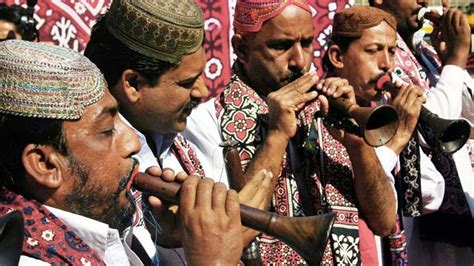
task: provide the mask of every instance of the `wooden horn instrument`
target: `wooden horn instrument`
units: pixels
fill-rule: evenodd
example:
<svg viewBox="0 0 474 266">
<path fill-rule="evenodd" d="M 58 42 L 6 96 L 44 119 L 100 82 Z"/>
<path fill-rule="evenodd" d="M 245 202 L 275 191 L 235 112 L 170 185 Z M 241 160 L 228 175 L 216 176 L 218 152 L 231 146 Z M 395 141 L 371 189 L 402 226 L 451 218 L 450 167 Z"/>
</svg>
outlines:
<svg viewBox="0 0 474 266">
<path fill-rule="evenodd" d="M 358 123 L 357 135 L 361 136 L 368 145 L 375 147 L 381 146 L 385 144 L 393 138 L 397 131 L 399 122 L 399 117 L 397 111 L 392 107 L 388 105 L 384 105 L 376 107 L 362 107 L 356 104 L 352 103 L 347 99 L 340 97 L 339 98 L 327 97 L 330 108 L 336 110 L 347 118 L 352 118 Z M 299 73 L 294 73 L 290 79 L 292 81 L 303 75 L 303 71 Z M 348 131 L 345 127 L 344 130 Z M 318 93 L 322 93 L 320 90 Z"/>
<path fill-rule="evenodd" d="M 465 119 L 444 119 L 433 113 L 423 106 L 422 106 L 418 121 L 418 127 L 419 131 L 423 136 L 425 140 L 433 150 L 440 152 L 453 153 L 457 151 L 464 146 L 468 139 L 470 134 L 470 125 Z M 394 98 L 398 93 L 398 89 L 392 82 L 391 78 L 388 74 L 381 77 L 377 82 L 376 89 L 388 91 Z"/>
<path fill-rule="evenodd" d="M 335 213 L 330 213 L 316 216 L 302 217 L 288 217 L 269 212 L 264 211 L 241 204 L 240 208 L 242 223 L 245 226 L 280 239 L 296 251 L 311 265 L 317 265 L 320 263 L 335 217 Z M 178 203 L 179 199 L 180 184 L 173 182 L 164 182 L 161 178 L 138 172 L 133 181 L 133 186 L 143 192 L 152 194 L 160 198 L 174 203 Z"/>
<path fill-rule="evenodd" d="M 328 97 L 330 108 L 333 108 L 347 117 L 353 118 L 357 123 L 359 125 L 361 134 L 366 143 L 371 146 L 376 147 L 384 145 L 393 138 L 397 131 L 399 123 L 399 117 L 397 111 L 392 107 L 388 105 L 383 105 L 376 107 L 362 107 L 356 104 L 351 103 L 348 99 L 342 98 L 336 98 Z"/>
<path fill-rule="evenodd" d="M 244 187 L 249 180 L 247 178 L 244 174 L 242 167 L 238 150 L 237 151 L 238 142 L 234 140 L 228 140 L 219 144 L 220 147 L 223 147 L 223 152 L 224 160 L 226 164 L 226 169 L 228 173 L 229 179 L 229 184 L 230 188 L 236 190 L 238 193 Z M 241 260 L 246 266 L 261 265 L 263 264 L 260 256 L 258 253 L 258 248 L 257 243 L 254 239 L 248 246 L 244 247 L 244 252 L 248 256 L 242 256 Z M 250 248 L 255 245 L 254 249 Z"/>
</svg>

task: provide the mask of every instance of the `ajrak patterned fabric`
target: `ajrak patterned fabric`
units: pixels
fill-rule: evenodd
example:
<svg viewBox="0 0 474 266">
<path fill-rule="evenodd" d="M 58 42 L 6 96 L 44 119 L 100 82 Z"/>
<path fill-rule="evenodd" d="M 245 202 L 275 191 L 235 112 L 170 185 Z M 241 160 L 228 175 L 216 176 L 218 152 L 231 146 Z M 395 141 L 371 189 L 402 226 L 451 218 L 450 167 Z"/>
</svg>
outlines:
<svg viewBox="0 0 474 266">
<path fill-rule="evenodd" d="M 406 238 L 402 217 L 404 216 L 415 217 L 420 216 L 422 211 L 421 183 L 420 166 L 419 141 L 416 133 L 410 140 L 405 148 L 401 152 L 399 161 L 400 169 L 394 176 L 396 177 L 396 184 L 399 202 L 399 208 L 396 223 L 390 234 L 384 241 L 388 241 L 388 245 L 391 255 L 391 264 L 399 266 L 404 265 L 408 265 L 408 256 Z"/>
<path fill-rule="evenodd" d="M 207 177 L 200 162 L 195 152 L 183 136 L 179 134 L 177 134 L 174 139 L 171 147 L 170 148 L 172 152 L 176 157 L 186 172 L 190 174 L 196 174 L 202 177 Z"/>
<path fill-rule="evenodd" d="M 362 263 L 359 256 L 358 211 L 354 204 L 356 201 L 353 189 L 351 165 L 345 149 L 340 143 L 333 139 L 325 128 L 321 126 L 321 132 L 315 132 L 313 121 L 314 114 L 320 109 L 315 103 L 306 107 L 299 115 L 299 133 L 303 134 L 302 139 L 298 144 L 298 152 L 305 153 L 305 159 L 300 171 L 293 169 L 289 162 L 291 154 L 287 153 L 284 158 L 281 173 L 275 186 L 272 207 L 276 213 L 288 216 L 303 216 L 308 213 L 319 214 L 336 211 L 337 219 L 323 257 L 322 265 L 343 264 L 356 265 Z M 239 80 L 238 76 L 234 75 L 231 81 L 220 97 L 215 98 L 217 116 L 220 123 L 224 140 L 234 139 L 240 143 L 239 151 L 243 168 L 247 167 L 265 137 L 266 117 L 268 110 L 266 103 L 255 91 Z M 263 234 L 258 237 L 259 251 L 263 264 L 296 264 L 305 262 L 298 254 L 281 241 Z M 309 202 L 302 202 L 303 194 L 300 187 L 306 187 L 309 191 Z M 323 143 L 317 143 L 311 136 L 317 136 L 322 133 Z M 298 185 L 296 178 L 300 179 L 303 185 Z M 306 205 L 312 210 L 307 210 Z"/>
<path fill-rule="evenodd" d="M 407 243 L 405 231 L 403 225 L 401 212 L 399 210 L 397 217 L 396 223 L 389 236 L 385 237 L 382 242 L 389 244 L 384 244 L 384 247 L 388 246 L 390 253 L 390 262 L 384 262 L 388 265 L 404 266 L 408 265 L 408 260 Z"/>
<path fill-rule="evenodd" d="M 7 190 L 1 186 L 0 191 L 0 216 L 17 209 L 23 216 L 25 226 L 22 253 L 31 257 L 56 265 L 105 265 L 97 253 L 78 237 L 74 230 L 70 228 L 38 202 L 34 200 L 30 200 Z"/>
<path fill-rule="evenodd" d="M 102 75 L 95 65 L 83 56 L 69 49 L 46 44 L 14 40 L 9 40 L 0 43 L 0 112 L 20 116 L 69 120 L 80 118 L 86 106 L 90 105 L 100 100 L 104 95 L 106 83 Z"/>
<path fill-rule="evenodd" d="M 287 6 L 292 4 L 297 6 L 311 13 L 311 11 L 307 2 L 303 0 L 245 0 L 241 1 L 237 1 L 235 9 L 234 26 L 235 32 L 258 32 L 262 27 L 264 22 L 280 14 Z"/>
<path fill-rule="evenodd" d="M 397 35 L 397 52 L 395 56 L 395 67 L 394 72 L 401 78 L 405 81 L 415 85 L 419 86 L 425 90 L 428 90 L 430 87 L 430 82 L 428 78 L 428 74 L 420 64 L 407 45 L 403 40 L 400 35 Z"/>
</svg>

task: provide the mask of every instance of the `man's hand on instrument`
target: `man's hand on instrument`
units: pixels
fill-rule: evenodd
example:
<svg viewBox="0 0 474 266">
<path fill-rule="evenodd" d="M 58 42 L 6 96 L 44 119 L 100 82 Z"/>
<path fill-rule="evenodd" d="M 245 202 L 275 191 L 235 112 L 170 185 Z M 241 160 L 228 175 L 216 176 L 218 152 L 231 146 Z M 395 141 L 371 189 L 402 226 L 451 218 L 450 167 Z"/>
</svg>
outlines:
<svg viewBox="0 0 474 266">
<path fill-rule="evenodd" d="M 353 88 L 346 79 L 339 78 L 335 77 L 324 79 L 317 83 L 316 89 L 321 91 L 325 95 L 320 97 L 319 96 L 321 110 L 324 116 L 328 114 L 335 111 L 330 109 L 328 101 L 328 97 L 335 98 L 344 98 L 348 100 L 351 104 L 356 104 L 355 94 Z M 360 142 L 362 139 L 352 134 L 349 134 L 342 130 L 330 127 L 328 127 L 328 130 L 331 135 L 345 146 L 349 143 L 355 141 Z"/>
<path fill-rule="evenodd" d="M 227 189 L 223 183 L 214 183 L 212 179 L 206 178 L 202 179 L 194 175 L 190 175 L 182 185 L 180 195 L 180 208 L 179 212 L 184 228 L 182 241 L 188 262 L 192 265 L 236 265 L 239 261 L 243 247 L 241 228 L 241 221 L 238 195 L 236 191 Z"/>
<path fill-rule="evenodd" d="M 243 187 L 239 193 L 239 199 L 240 203 L 256 208 L 263 210 L 267 210 L 269 206 L 271 199 L 271 195 L 273 191 L 273 184 L 272 180 L 274 175 L 269 171 L 262 169 Z"/>
<path fill-rule="evenodd" d="M 160 169 L 159 167 L 152 166 L 146 170 L 146 173 L 160 178 L 168 182 L 177 182 L 182 183 L 188 176 L 188 174 L 184 172 L 180 172 L 176 175 L 173 170 L 169 168 Z M 163 202 L 158 198 L 154 196 L 149 196 L 150 204 L 155 208 L 161 208 L 163 204 L 164 205 L 170 205 L 170 203 L 164 202 Z"/>
<path fill-rule="evenodd" d="M 262 169 L 247 182 L 245 186 L 238 192 L 239 198 L 240 203 L 256 208 L 263 210 L 268 210 L 271 202 L 274 184 L 273 175 L 269 170 Z M 259 232 L 243 226 L 242 231 L 243 241 L 245 247 L 261 233 Z"/>
<path fill-rule="evenodd" d="M 180 246 L 182 227 L 177 216 L 178 210 L 178 205 L 168 202 L 160 200 L 159 198 L 148 194 L 148 202 L 151 208 L 153 215 L 163 230 L 163 233 L 158 235 L 160 245 L 166 247 L 176 247 Z M 168 168 L 162 169 L 158 167 L 151 167 L 147 169 L 146 173 L 157 177 L 169 182 L 178 182 L 182 183 L 189 176 L 184 172 L 180 172 L 176 175 L 173 170 Z M 155 225 L 147 224 L 147 226 L 153 226 Z"/>
<path fill-rule="evenodd" d="M 471 32 L 468 20 L 464 13 L 460 9 L 451 8 L 446 10 L 441 20 L 440 25 L 434 25 L 434 31 L 431 38 L 434 46 L 443 61 L 444 64 L 456 65 L 464 69 L 468 58 L 471 45 Z"/>
<path fill-rule="evenodd" d="M 426 100 L 420 87 L 413 85 L 396 83 L 396 86 L 399 87 L 399 92 L 392 102 L 392 106 L 396 109 L 399 115 L 399 126 L 396 135 L 385 145 L 398 154 L 402 151 L 412 136 L 416 128 L 420 112 L 422 105 Z"/>
<path fill-rule="evenodd" d="M 316 73 L 308 72 L 294 81 L 286 85 L 278 90 L 268 94 L 267 101 L 269 112 L 269 131 L 274 131 L 279 132 L 288 140 L 294 136 L 297 128 L 296 121 L 296 114 L 309 102 L 315 100 L 318 96 L 318 92 L 309 90 L 315 86 L 318 80 Z"/>
</svg>

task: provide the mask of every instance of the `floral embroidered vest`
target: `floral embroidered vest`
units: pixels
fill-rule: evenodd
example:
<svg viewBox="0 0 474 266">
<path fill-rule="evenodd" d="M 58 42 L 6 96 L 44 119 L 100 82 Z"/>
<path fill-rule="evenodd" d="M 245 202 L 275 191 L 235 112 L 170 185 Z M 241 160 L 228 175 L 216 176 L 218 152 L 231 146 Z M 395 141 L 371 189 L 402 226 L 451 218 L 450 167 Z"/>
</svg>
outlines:
<svg viewBox="0 0 474 266">
<path fill-rule="evenodd" d="M 326 248 L 321 264 L 325 265 L 346 264 L 356 265 L 360 263 L 358 223 L 359 215 L 355 204 L 356 200 L 353 188 L 351 164 L 345 148 L 329 134 L 325 127 L 321 126 L 317 131 L 314 116 L 319 109 L 317 104 L 313 103 L 305 108 L 298 116 L 299 136 L 295 136 L 296 150 L 304 158 L 301 167 L 291 168 L 291 153 L 286 153 L 273 195 L 272 204 L 273 211 L 279 214 L 289 216 L 304 216 L 309 208 L 309 213 L 316 214 L 331 212 L 337 212 L 337 219 L 331 233 L 331 238 Z M 235 74 L 221 95 L 215 98 L 216 114 L 221 127 L 223 140 L 235 140 L 239 142 L 239 153 L 244 170 L 249 164 L 265 137 L 266 119 L 268 108 L 265 102 L 255 91 L 239 80 Z M 270 236 L 262 234 L 257 239 L 261 259 L 264 264 L 300 264 L 305 262 L 298 254 L 284 243 Z M 309 195 L 304 199 L 302 188 Z"/>
</svg>

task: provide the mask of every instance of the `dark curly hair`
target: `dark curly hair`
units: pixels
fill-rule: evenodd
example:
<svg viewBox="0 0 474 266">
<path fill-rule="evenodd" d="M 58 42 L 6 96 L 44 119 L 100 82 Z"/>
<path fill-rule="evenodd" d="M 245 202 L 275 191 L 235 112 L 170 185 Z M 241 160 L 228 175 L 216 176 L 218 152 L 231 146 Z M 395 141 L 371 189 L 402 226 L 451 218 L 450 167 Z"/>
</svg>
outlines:
<svg viewBox="0 0 474 266">
<path fill-rule="evenodd" d="M 131 69 L 135 70 L 147 79 L 149 86 L 155 86 L 160 76 L 168 70 L 178 66 L 174 64 L 149 57 L 132 50 L 111 34 L 105 25 L 106 15 L 104 15 L 93 28 L 89 42 L 84 53 L 101 71 L 104 75 L 110 89 L 116 85 L 122 73 L 127 69 Z"/>
<path fill-rule="evenodd" d="M 15 27 L 15 31 L 20 35 L 21 35 L 23 40 L 32 41 L 38 40 L 39 35 L 36 27 L 36 23 L 29 13 L 28 10 L 20 6 L 16 5 L 9 6 L 3 3 L 0 3 L 0 20 L 12 23 Z"/>
</svg>

